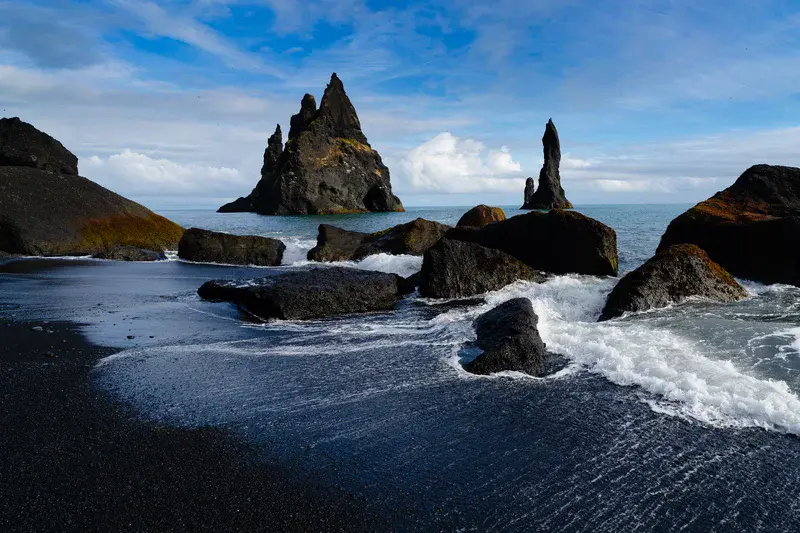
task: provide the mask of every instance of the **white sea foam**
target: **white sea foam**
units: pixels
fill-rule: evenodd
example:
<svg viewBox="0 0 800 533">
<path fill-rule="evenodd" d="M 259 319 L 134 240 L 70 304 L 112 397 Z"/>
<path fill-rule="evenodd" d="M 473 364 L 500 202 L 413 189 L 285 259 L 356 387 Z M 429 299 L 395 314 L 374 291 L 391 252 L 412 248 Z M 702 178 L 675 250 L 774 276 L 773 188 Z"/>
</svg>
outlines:
<svg viewBox="0 0 800 533">
<path fill-rule="evenodd" d="M 330 266 L 337 266 L 355 268 L 396 274 L 407 277 L 421 270 L 422 256 L 402 255 L 393 255 L 381 253 L 368 256 L 359 261 L 343 261 L 324 263 L 321 265 Z M 294 263 L 292 266 L 320 266 L 321 263 L 313 261 L 301 260 Z"/>
</svg>

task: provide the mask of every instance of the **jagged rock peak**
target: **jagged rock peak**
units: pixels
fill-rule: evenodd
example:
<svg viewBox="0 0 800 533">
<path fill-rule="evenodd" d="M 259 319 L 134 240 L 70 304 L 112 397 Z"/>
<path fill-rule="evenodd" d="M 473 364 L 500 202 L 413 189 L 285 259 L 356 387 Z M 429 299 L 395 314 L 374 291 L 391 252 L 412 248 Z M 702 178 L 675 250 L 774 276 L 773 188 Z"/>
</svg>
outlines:
<svg viewBox="0 0 800 533">
<path fill-rule="evenodd" d="M 319 110 L 319 118 L 324 121 L 331 137 L 349 139 L 368 145 L 366 137 L 362 132 L 360 122 L 355 109 L 346 93 L 342 82 L 334 72 L 322 98 Z"/>
<path fill-rule="evenodd" d="M 301 108 L 299 112 L 291 117 L 290 122 L 290 126 L 289 139 L 293 139 L 313 121 L 317 114 L 317 108 L 315 99 L 313 95 L 306 93 L 301 101 Z"/>
<path fill-rule="evenodd" d="M 551 118 L 546 125 L 545 132 L 542 139 L 543 147 L 544 163 L 540 173 L 538 187 L 534 193 L 530 184 L 526 182 L 524 209 L 549 209 L 572 208 L 572 204 L 566 199 L 565 193 L 561 185 L 559 169 L 561 158 L 560 142 L 557 130 Z"/>
<path fill-rule="evenodd" d="M 264 160 L 261 173 L 263 177 L 266 173 L 271 172 L 277 163 L 283 151 L 282 131 L 279 124 L 278 124 L 274 133 L 269 138 L 267 147 L 264 153 Z"/>
</svg>

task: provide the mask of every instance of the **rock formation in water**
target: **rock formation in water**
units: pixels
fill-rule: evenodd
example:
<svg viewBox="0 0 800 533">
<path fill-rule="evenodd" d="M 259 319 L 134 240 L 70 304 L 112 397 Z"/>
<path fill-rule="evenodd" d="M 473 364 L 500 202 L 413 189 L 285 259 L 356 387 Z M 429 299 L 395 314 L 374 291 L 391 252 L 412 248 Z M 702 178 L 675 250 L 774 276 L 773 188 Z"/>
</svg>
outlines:
<svg viewBox="0 0 800 533">
<path fill-rule="evenodd" d="M 534 185 L 532 177 L 526 180 L 523 209 L 569 209 L 574 206 L 567 200 L 561 184 L 559 169 L 561 158 L 560 142 L 556 128 L 551 119 L 547 123 L 543 139 L 544 163 L 539 176 L 538 188 L 534 191 Z"/>
<path fill-rule="evenodd" d="M 498 207 L 492 207 L 481 204 L 466 212 L 458 221 L 457 227 L 482 227 L 491 223 L 506 220 L 506 216 L 502 209 Z"/>
<path fill-rule="evenodd" d="M 357 114 L 344 89 L 342 82 L 334 72 L 317 110 L 314 96 L 307 94 L 303 97 L 300 112 L 291 117 L 289 135 L 285 148 L 281 146 L 280 128 L 270 137 L 259 182 L 251 194 L 221 207 L 219 212 L 250 211 L 268 215 L 311 214 L 334 214 L 379 211 L 404 211 L 400 200 L 392 194 L 389 172 L 378 153 L 370 146 L 362 130 Z"/>
<path fill-rule="evenodd" d="M 505 371 L 515 371 L 522 372 L 535 376 L 540 376 L 546 373 L 548 356 L 545 344 L 542 340 L 537 328 L 538 318 L 533 309 L 531 301 L 526 298 L 517 298 L 505 302 L 480 316 L 476 320 L 477 345 L 485 351 L 472 361 L 464 365 L 465 370 L 472 373 L 485 375 Z"/>
<path fill-rule="evenodd" d="M 178 250 L 179 257 L 191 261 L 246 265 L 269 266 L 280 266 L 286 246 L 280 240 L 259 236 L 242 236 L 210 231 L 196 228 L 189 228 L 184 234 L 179 243 Z"/>
<path fill-rule="evenodd" d="M 735 276 L 767 283 L 784 283 L 800 286 L 800 174 L 800 168 L 768 165 L 761 164 L 749 168 L 729 187 L 693 207 L 673 220 L 662 237 L 658 250 L 662 251 L 674 244 L 689 243 L 694 244 L 706 251 L 711 259 Z"/>
<path fill-rule="evenodd" d="M 117 261 L 140 262 L 152 262 L 166 259 L 166 255 L 162 252 L 128 246 L 117 246 L 119 247 L 110 248 L 94 255 L 93 258 Z"/>
<path fill-rule="evenodd" d="M 620 316 L 627 312 L 634 312 L 663 307 L 680 302 L 692 296 L 697 296 L 720 302 L 730 302 L 746 298 L 747 292 L 721 266 L 710 259 L 706 252 L 694 245 L 688 244 L 678 244 L 669 247 L 659 252 L 640 267 L 624 276 L 610 293 L 600 318 L 601 321 Z"/>
<path fill-rule="evenodd" d="M 500 250 L 515 257 L 535 270 L 558 274 L 573 273 L 596 275 L 618 275 L 618 257 L 615 231 L 604 224 L 575 211 L 553 210 L 547 212 L 535 211 L 490 224 L 481 228 L 459 227 L 448 230 L 446 238 L 474 242 L 483 246 Z"/>
<path fill-rule="evenodd" d="M 156 214 L 139 204 L 122 197 L 78 175 L 77 158 L 55 139 L 17 118 L 0 120 L 0 251 L 28 255 L 94 255 L 116 247 L 127 246 L 160 252 L 166 249 L 174 249 L 183 233 L 183 228 Z"/>
</svg>

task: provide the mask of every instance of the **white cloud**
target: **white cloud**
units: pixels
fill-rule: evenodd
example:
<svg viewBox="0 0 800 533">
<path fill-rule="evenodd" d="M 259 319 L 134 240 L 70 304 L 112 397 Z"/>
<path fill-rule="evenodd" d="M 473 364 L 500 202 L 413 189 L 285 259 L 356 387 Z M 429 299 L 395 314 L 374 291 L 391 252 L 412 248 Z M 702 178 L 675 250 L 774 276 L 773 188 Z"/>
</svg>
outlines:
<svg viewBox="0 0 800 533">
<path fill-rule="evenodd" d="M 126 150 L 121 153 L 111 155 L 105 158 L 94 155 L 86 159 L 81 166 L 81 172 L 100 184 L 123 195 L 136 196 L 176 196 L 180 195 L 199 196 L 226 196 L 239 187 L 243 192 L 248 185 L 253 186 L 252 180 L 243 178 L 238 169 L 233 168 L 206 166 L 194 164 L 182 164 L 166 159 L 156 159 L 143 154 Z"/>
<path fill-rule="evenodd" d="M 411 190 L 459 193 L 486 191 L 511 191 L 519 187 L 519 180 L 508 179 L 521 171 L 521 165 L 513 160 L 507 148 L 503 147 L 499 150 L 490 150 L 484 158 L 483 153 L 486 148 L 483 143 L 477 140 L 458 137 L 448 132 L 442 132 L 423 144 L 411 150 L 400 162 L 401 170 L 400 180 L 405 182 Z"/>
</svg>

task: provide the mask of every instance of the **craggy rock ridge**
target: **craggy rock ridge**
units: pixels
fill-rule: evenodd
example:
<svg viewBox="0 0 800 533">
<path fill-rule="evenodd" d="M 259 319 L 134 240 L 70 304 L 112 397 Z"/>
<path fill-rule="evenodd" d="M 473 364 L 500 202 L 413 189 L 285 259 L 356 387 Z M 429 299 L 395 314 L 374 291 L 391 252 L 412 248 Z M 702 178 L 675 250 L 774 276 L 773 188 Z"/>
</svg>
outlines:
<svg viewBox="0 0 800 533">
<path fill-rule="evenodd" d="M 409 223 L 401 224 L 376 233 L 369 234 L 345 230 L 337 227 L 325 224 L 320 225 L 316 246 L 308 252 L 307 259 L 315 261 L 356 261 L 373 254 L 382 253 L 394 255 L 422 255 L 441 238 L 452 227 L 418 217 Z"/>
<path fill-rule="evenodd" d="M 547 368 L 547 357 L 546 346 L 540 336 L 537 328 L 538 318 L 534 311 L 530 300 L 526 298 L 517 298 L 508 301 L 476 318 L 477 345 L 485 351 L 472 361 L 463 366 L 470 373 L 486 375 L 504 371 L 519 371 L 535 376 L 545 375 Z"/>
<path fill-rule="evenodd" d="M 93 255 L 122 245 L 161 252 L 166 249 L 174 249 L 183 233 L 183 228 L 138 204 L 116 194 L 77 174 L 77 159 L 57 141 L 18 119 L 0 120 L 0 208 L 0 251 L 28 255 Z"/>
<path fill-rule="evenodd" d="M 600 321 L 620 316 L 627 312 L 633 312 L 662 307 L 679 302 L 691 296 L 698 296 L 721 302 L 730 302 L 745 298 L 748 294 L 733 278 L 729 273 L 712 260 L 702 249 L 690 244 L 681 244 L 672 246 L 659 252 L 640 267 L 624 276 L 611 292 L 600 317 Z"/>
<path fill-rule="evenodd" d="M 403 278 L 397 275 L 342 267 L 331 267 L 289 272 L 276 276 L 251 280 L 217 280 L 204 283 L 197 292 L 204 299 L 231 302 L 264 319 L 272 318 L 294 320 L 314 319 L 348 314 L 390 310 L 409 289 Z"/>
<path fill-rule="evenodd" d="M 466 212 L 457 223 L 457 227 L 482 227 L 491 223 L 506 220 L 506 216 L 502 209 L 498 207 L 492 207 L 481 204 Z"/>
<path fill-rule="evenodd" d="M 285 148 L 281 149 L 281 133 L 279 127 L 270 139 L 265 153 L 261 179 L 252 193 L 220 208 L 220 212 L 251 211 L 266 215 L 313 214 L 334 214 L 379 211 L 403 211 L 402 202 L 392 194 L 389 172 L 380 156 L 369 144 L 361 128 L 357 114 L 344 89 L 342 82 L 334 72 L 317 110 L 315 98 L 307 93 L 302 100 L 300 112 L 291 118 L 289 136 Z"/>
<path fill-rule="evenodd" d="M 560 142 L 556 128 L 551 119 L 547 123 L 543 139 L 544 163 L 539 176 L 538 188 L 534 193 L 533 179 L 529 177 L 526 181 L 523 209 L 569 209 L 574 206 L 567 200 L 561 184 L 559 169 L 561 159 Z"/>
<path fill-rule="evenodd" d="M 542 282 L 547 278 L 541 273 L 536 271 L 512 256 L 502 251 L 484 247 L 476 243 L 452 240 L 444 238 L 425 253 L 420 278 L 420 294 L 425 297 L 440 298 L 457 298 L 471 296 L 499 289 L 518 280 L 527 280 Z"/>
<path fill-rule="evenodd" d="M 800 286 L 800 168 L 756 164 L 748 169 L 729 187 L 693 207 L 673 220 L 662 237 L 658 250 L 663 251 L 673 244 L 688 243 L 695 244 L 707 252 L 710 258 L 735 276 L 767 283 L 784 283 Z"/>
<path fill-rule="evenodd" d="M 280 266 L 286 246 L 280 240 L 258 236 L 240 236 L 194 228 L 190 228 L 184 234 L 179 243 L 178 250 L 178 256 L 183 259 L 198 262 L 208 262 L 232 264 L 266 266 Z"/>
<path fill-rule="evenodd" d="M 555 274 L 573 273 L 595 275 L 618 275 L 618 263 L 616 234 L 613 229 L 600 222 L 575 211 L 553 210 L 545 213 L 537 211 L 517 216 L 479 228 L 456 227 L 445 233 L 448 239 L 472 242 L 510 254 L 534 269 Z"/>
</svg>

